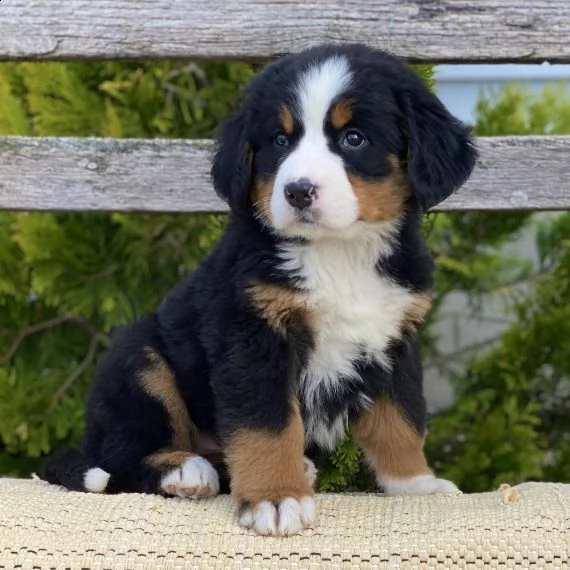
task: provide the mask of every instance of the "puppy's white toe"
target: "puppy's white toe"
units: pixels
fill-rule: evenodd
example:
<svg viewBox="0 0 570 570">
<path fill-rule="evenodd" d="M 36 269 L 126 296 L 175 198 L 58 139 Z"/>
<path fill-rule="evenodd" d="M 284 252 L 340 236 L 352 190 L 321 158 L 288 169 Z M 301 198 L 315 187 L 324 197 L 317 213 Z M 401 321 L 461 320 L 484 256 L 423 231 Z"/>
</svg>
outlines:
<svg viewBox="0 0 570 570">
<path fill-rule="evenodd" d="M 288 536 L 299 533 L 310 526 L 316 519 L 316 508 L 314 498 L 306 495 L 299 500 L 289 497 L 275 503 L 268 501 L 263 501 L 254 506 L 249 506 L 243 510 L 239 520 L 240 525 L 249 528 L 262 535 Z"/>
<path fill-rule="evenodd" d="M 171 470 L 161 480 L 161 488 L 165 493 L 182 497 L 187 497 L 195 499 L 209 497 L 215 495 L 219 492 L 219 481 L 218 474 L 209 461 L 199 456 L 193 456 L 188 459 L 179 467 Z"/>
<path fill-rule="evenodd" d="M 453 482 L 443 479 L 439 479 L 430 474 L 427 474 L 405 479 L 383 479 L 380 483 L 387 495 L 419 495 L 442 494 L 456 494 L 459 490 Z"/>
<path fill-rule="evenodd" d="M 444 479 L 436 479 L 436 481 L 434 493 L 453 494 L 460 492 L 459 488 L 451 481 Z"/>
</svg>

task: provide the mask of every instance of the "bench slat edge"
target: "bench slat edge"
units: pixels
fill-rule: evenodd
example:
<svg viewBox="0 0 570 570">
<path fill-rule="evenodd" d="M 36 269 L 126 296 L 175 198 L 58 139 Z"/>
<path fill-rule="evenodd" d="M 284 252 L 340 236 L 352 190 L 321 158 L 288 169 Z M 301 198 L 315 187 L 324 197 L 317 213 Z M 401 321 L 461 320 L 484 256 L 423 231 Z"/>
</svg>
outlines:
<svg viewBox="0 0 570 570">
<path fill-rule="evenodd" d="M 67 0 L 63 2 L 47 2 L 43 0 L 9 0 L 0 7 L 0 60 L 30 60 L 148 58 L 264 59 L 279 53 L 294 51 L 322 41 L 360 41 L 384 48 L 415 61 L 444 62 L 472 61 L 477 62 L 570 62 L 570 3 L 566 0 L 523 2 L 512 0 L 440 0 L 436 2 L 413 0 L 287 0 L 169 0 L 168 4 L 161 0 Z"/>
<path fill-rule="evenodd" d="M 206 140 L 172 140 L 24 137 L 0 137 L 0 209 L 9 210 L 185 212 L 225 212 L 226 208 L 213 191 L 210 180 L 211 156 L 214 142 Z M 549 210 L 570 209 L 570 136 L 479 137 L 480 160 L 472 177 L 461 190 L 438 207 L 438 211 L 495 210 Z"/>
</svg>

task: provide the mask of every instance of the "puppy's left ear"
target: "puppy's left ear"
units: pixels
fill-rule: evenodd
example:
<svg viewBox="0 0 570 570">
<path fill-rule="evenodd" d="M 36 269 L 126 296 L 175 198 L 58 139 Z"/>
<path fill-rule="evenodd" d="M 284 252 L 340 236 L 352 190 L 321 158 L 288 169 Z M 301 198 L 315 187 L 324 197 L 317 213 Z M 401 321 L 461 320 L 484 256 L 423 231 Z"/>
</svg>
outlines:
<svg viewBox="0 0 570 570">
<path fill-rule="evenodd" d="M 247 117 L 243 111 L 232 117 L 224 124 L 213 161 L 211 173 L 213 184 L 217 194 L 229 205 L 231 210 L 235 212 L 243 212 L 247 210 L 249 205 L 249 192 L 251 180 L 252 150 L 246 139 Z"/>
<path fill-rule="evenodd" d="M 406 133 L 409 138 L 408 159 L 408 173 L 413 193 L 425 211 L 443 201 L 461 186 L 471 174 L 477 158 L 477 153 L 469 128 L 451 114 L 436 96 L 431 93 L 418 79 L 418 83 L 406 94 L 403 105 L 407 121 Z"/>
</svg>

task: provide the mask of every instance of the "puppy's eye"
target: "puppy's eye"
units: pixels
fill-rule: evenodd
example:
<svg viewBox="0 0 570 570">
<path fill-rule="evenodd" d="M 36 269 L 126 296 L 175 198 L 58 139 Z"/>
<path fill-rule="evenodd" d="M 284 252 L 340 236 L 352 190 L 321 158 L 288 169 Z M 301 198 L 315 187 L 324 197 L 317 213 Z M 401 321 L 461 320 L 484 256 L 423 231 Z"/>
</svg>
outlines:
<svg viewBox="0 0 570 570">
<path fill-rule="evenodd" d="M 361 147 L 365 144 L 366 140 L 364 136 L 359 132 L 355 130 L 351 130 L 346 132 L 344 139 L 342 141 L 342 146 L 352 148 L 357 148 Z"/>
<path fill-rule="evenodd" d="M 275 136 L 274 141 L 277 146 L 288 146 L 289 142 L 289 140 L 288 136 L 284 133 L 279 133 Z"/>
</svg>

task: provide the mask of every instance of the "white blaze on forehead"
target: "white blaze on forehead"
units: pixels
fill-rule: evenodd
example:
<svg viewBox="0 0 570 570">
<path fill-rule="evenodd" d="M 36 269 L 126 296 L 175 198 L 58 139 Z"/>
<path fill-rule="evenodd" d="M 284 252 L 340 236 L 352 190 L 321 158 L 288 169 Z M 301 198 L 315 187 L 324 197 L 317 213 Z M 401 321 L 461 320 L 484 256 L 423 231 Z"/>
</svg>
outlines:
<svg viewBox="0 0 570 570">
<path fill-rule="evenodd" d="M 311 67 L 302 74 L 296 89 L 298 110 L 306 131 L 313 130 L 322 131 L 325 119 L 333 101 L 350 87 L 351 73 L 347 59 L 343 56 L 334 56 L 317 65 Z"/>
<path fill-rule="evenodd" d="M 342 158 L 330 150 L 328 140 L 324 130 L 325 121 L 333 102 L 350 87 L 351 73 L 348 61 L 344 56 L 334 56 L 310 67 L 302 72 L 295 87 L 296 103 L 296 110 L 301 119 L 304 132 L 297 145 L 280 166 L 276 177 L 270 206 L 272 215 L 273 224 L 276 229 L 299 235 L 305 235 L 305 229 L 312 236 L 318 228 L 298 226 L 295 210 L 286 200 L 284 190 L 287 184 L 303 178 L 308 179 L 317 189 L 317 197 L 311 206 L 319 214 L 319 226 L 338 229 L 346 229 L 356 221 L 358 213 L 357 200 L 347 176 Z"/>
</svg>

